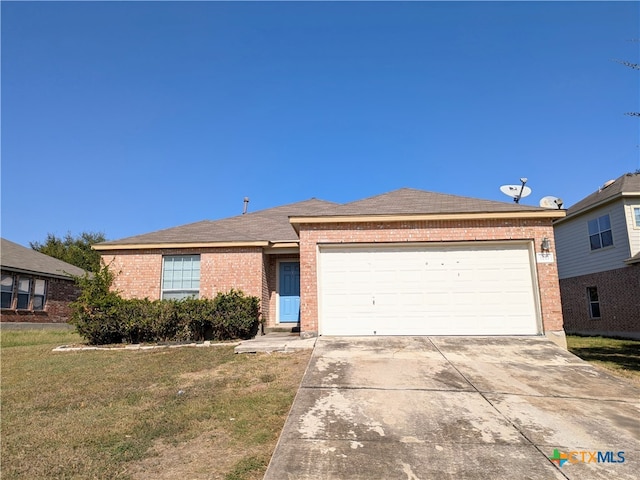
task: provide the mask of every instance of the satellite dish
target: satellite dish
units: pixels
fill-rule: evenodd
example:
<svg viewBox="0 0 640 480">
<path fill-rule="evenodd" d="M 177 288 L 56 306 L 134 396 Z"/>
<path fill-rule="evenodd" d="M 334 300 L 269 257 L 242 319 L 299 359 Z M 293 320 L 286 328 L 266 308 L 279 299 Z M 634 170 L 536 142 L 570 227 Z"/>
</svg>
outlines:
<svg viewBox="0 0 640 480">
<path fill-rule="evenodd" d="M 539 203 L 540 207 L 552 209 L 561 209 L 563 203 L 562 199 L 552 196 L 546 196 L 541 199 Z"/>
<path fill-rule="evenodd" d="M 515 203 L 519 203 L 520 199 L 527 196 L 531 194 L 531 189 L 525 186 L 528 179 L 524 177 L 520 179 L 521 185 L 504 185 L 499 188 L 505 194 L 513 198 Z"/>
<path fill-rule="evenodd" d="M 532 191 L 530 187 L 519 185 L 504 185 L 500 187 L 501 192 L 515 199 L 520 198 L 526 197 L 530 195 Z"/>
<path fill-rule="evenodd" d="M 600 191 L 604 190 L 606 188 L 615 183 L 615 180 L 612 179 L 607 181 L 600 187 Z"/>
</svg>

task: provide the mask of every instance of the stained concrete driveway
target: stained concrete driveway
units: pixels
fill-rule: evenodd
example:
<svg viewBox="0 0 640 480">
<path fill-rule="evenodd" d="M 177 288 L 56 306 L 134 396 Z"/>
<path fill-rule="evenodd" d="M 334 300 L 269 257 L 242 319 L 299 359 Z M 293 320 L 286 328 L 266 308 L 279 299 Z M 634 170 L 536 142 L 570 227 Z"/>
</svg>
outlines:
<svg viewBox="0 0 640 480">
<path fill-rule="evenodd" d="M 414 480 L 437 479 L 638 479 L 640 470 L 640 390 L 617 378 L 606 374 L 541 337 L 320 337 L 264 479 L 269 480 L 302 479 L 399 479 Z M 556 457 L 566 456 L 562 466 L 551 460 L 556 449 Z"/>
</svg>

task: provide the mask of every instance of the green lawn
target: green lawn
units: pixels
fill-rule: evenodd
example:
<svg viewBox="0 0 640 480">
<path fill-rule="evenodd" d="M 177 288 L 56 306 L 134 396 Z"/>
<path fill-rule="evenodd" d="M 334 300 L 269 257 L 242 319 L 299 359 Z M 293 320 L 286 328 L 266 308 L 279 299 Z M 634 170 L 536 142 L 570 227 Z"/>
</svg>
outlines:
<svg viewBox="0 0 640 480">
<path fill-rule="evenodd" d="M 136 479 L 211 478 L 233 480 L 262 478 L 309 358 L 310 352 L 264 355 L 235 355 L 232 347 L 180 348 L 140 351 L 93 351 L 52 353 L 54 346 L 82 341 L 74 332 L 49 330 L 29 331 L 5 330 L 0 332 L 2 389 L 0 393 L 1 411 L 1 479 Z"/>
<path fill-rule="evenodd" d="M 634 340 L 626 340 L 598 337 L 567 336 L 567 342 L 569 351 L 585 360 L 605 368 L 613 374 L 627 378 L 640 385 L 640 341 Z"/>
</svg>

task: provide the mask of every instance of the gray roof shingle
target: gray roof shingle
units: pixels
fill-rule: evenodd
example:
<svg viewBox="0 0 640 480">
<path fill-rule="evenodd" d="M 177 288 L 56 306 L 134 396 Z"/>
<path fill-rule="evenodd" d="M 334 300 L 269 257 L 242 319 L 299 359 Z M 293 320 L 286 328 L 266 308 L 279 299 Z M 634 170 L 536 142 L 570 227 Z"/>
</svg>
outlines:
<svg viewBox="0 0 640 480">
<path fill-rule="evenodd" d="M 525 212 L 532 211 L 547 211 L 547 209 L 519 204 L 479 199 L 407 188 L 397 190 L 341 205 L 336 206 L 332 210 L 328 210 L 322 215 L 337 216 L 385 215 L 442 214 L 465 213 Z"/>
<path fill-rule="evenodd" d="M 44 276 L 67 277 L 71 275 L 82 276 L 86 273 L 85 270 L 65 262 L 2 238 L 0 245 L 0 263 L 3 269 L 40 274 Z"/>
<path fill-rule="evenodd" d="M 590 207 L 617 196 L 622 193 L 635 193 L 640 195 L 640 173 L 628 173 L 619 177 L 611 184 L 591 194 L 570 207 L 567 211 L 567 218 Z"/>
<path fill-rule="evenodd" d="M 288 218 L 376 215 L 395 215 L 464 213 L 527 212 L 544 212 L 546 209 L 513 203 L 485 200 L 407 188 L 394 191 L 341 205 L 323 200 L 313 199 L 214 221 L 207 220 L 112 241 L 103 242 L 96 245 L 98 251 L 103 246 L 111 249 L 118 246 L 140 245 L 234 242 L 298 242 L 298 237 Z"/>
<path fill-rule="evenodd" d="M 98 249 L 102 246 L 115 246 L 120 245 L 178 243 L 236 242 L 275 241 L 279 242 L 298 241 L 298 236 L 289 222 L 289 216 L 302 215 L 318 215 L 335 205 L 334 203 L 316 199 L 312 199 L 304 201 L 272 208 L 214 221 L 207 220 L 117 240 L 104 242 L 97 244 Z"/>
</svg>

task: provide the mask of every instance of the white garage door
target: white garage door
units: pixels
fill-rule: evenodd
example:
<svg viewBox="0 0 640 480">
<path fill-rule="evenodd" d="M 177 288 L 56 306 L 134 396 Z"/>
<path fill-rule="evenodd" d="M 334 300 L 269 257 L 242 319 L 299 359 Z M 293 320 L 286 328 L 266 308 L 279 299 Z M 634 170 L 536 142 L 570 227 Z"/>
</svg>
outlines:
<svg viewBox="0 0 640 480">
<path fill-rule="evenodd" d="M 319 258 L 319 308 L 320 316 L 319 333 L 325 335 L 514 335 L 539 333 L 532 267 L 528 244 L 487 244 L 422 246 L 321 247 Z"/>
</svg>

